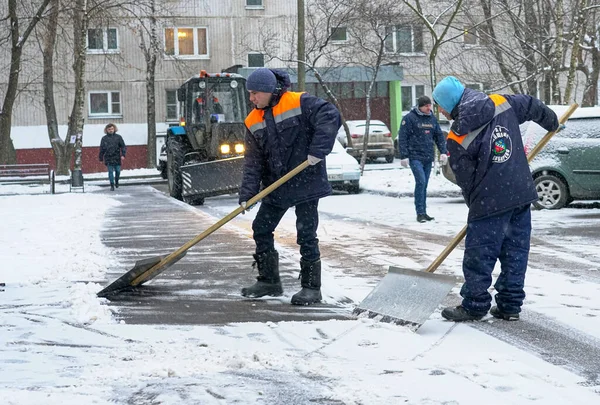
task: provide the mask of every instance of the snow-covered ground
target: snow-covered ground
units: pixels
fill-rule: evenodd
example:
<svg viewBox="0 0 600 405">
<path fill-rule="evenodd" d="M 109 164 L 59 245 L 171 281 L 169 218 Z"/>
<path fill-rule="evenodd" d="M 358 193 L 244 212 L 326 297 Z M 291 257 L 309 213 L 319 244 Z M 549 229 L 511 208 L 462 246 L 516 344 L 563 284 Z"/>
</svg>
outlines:
<svg viewBox="0 0 600 405">
<path fill-rule="evenodd" d="M 415 333 L 403 327 L 369 320 L 229 324 L 225 327 L 199 326 L 129 325 L 118 321 L 104 300 L 95 296 L 105 282 L 105 269 L 117 266 L 117 257 L 100 240 L 104 214 L 119 203 L 107 192 L 95 192 L 101 187 L 88 186 L 85 193 L 44 194 L 44 187 L 0 186 L 0 211 L 3 215 L 0 236 L 0 281 L 7 284 L 0 296 L 0 404 L 264 404 L 306 404 L 542 404 L 597 404 L 600 390 L 581 383 L 583 378 L 470 327 L 445 322 L 436 314 Z M 373 207 L 373 195 L 348 196 L 354 205 L 339 205 L 340 199 L 325 198 L 319 208 L 324 212 L 358 216 L 369 221 L 451 236 L 465 224 L 466 208 L 459 202 L 449 204 L 447 199 L 430 199 L 430 213 L 437 221 L 421 225 L 414 221 L 413 197 L 380 198 Z M 590 306 L 600 294 L 598 284 L 583 283 L 565 287 L 565 278 L 535 271 L 527 283 L 549 292 L 560 291 L 563 302 Z M 389 165 L 390 170 L 368 170 L 360 181 L 363 190 L 411 193 L 413 186 L 411 172 Z M 534 212 L 534 227 L 568 227 L 592 209 Z M 336 285 L 324 284 L 324 292 L 349 290 L 347 295 L 360 300 L 355 291 L 367 291 L 357 279 L 335 278 Z M 432 176 L 428 190 L 432 193 L 458 190 L 441 176 Z M 598 321 L 585 324 L 576 319 L 569 325 L 599 339 Z M 541 298 L 535 304 L 535 310 L 551 312 L 558 303 Z M 580 253 L 597 254 L 597 246 L 577 246 Z M 277 401 L 272 400 L 274 391 L 280 393 Z"/>
</svg>

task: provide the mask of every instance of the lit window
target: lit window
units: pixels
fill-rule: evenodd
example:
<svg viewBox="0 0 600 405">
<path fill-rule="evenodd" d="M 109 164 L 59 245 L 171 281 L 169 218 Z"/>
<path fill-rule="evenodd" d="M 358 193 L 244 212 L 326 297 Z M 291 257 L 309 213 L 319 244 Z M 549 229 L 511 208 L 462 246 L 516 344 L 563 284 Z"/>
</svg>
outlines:
<svg viewBox="0 0 600 405">
<path fill-rule="evenodd" d="M 87 30 L 87 53 L 111 53 L 118 52 L 118 33 L 116 28 L 95 28 Z"/>
<path fill-rule="evenodd" d="M 423 53 L 423 34 L 422 27 L 411 25 L 397 25 L 395 26 L 390 26 L 386 27 L 386 36 L 384 45 L 385 52 L 390 53 Z"/>
<path fill-rule="evenodd" d="M 249 53 L 248 56 L 248 67 L 264 67 L 264 55 L 259 53 Z"/>
<path fill-rule="evenodd" d="M 122 116 L 120 92 L 104 91 L 94 91 L 89 93 L 89 116 Z"/>
<path fill-rule="evenodd" d="M 188 57 L 208 57 L 207 32 L 207 28 L 165 28 L 165 53 L 168 55 Z"/>
</svg>

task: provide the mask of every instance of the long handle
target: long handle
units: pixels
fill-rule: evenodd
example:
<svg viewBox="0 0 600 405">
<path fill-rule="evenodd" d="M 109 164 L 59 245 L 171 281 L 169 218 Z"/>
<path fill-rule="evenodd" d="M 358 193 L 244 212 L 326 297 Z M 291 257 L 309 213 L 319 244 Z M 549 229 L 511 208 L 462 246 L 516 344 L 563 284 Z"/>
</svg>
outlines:
<svg viewBox="0 0 600 405">
<path fill-rule="evenodd" d="M 239 206 L 229 214 L 198 235 L 193 239 L 189 241 L 177 250 L 167 256 L 147 271 L 143 273 L 130 283 L 135 286 L 140 284 L 152 276 L 154 272 L 163 267 L 168 265 L 182 254 L 214 232 L 230 221 L 244 211 L 243 207 Z M 266 188 L 250 199 L 247 203 L 248 208 L 255 204 L 296 175 L 309 166 L 308 159 Z"/>
<path fill-rule="evenodd" d="M 466 236 L 467 228 L 466 224 L 459 233 L 454 237 L 450 243 L 430 265 L 425 271 L 431 273 L 435 272 L 439 266 L 447 257 L 462 240 Z M 532 161 L 538 153 L 548 142 L 558 130 L 554 130 L 547 133 L 536 145 L 528 155 L 527 158 L 528 163 Z M 561 117 L 559 121 L 561 125 L 566 123 L 569 118 L 578 107 L 578 103 L 573 103 Z"/>
</svg>

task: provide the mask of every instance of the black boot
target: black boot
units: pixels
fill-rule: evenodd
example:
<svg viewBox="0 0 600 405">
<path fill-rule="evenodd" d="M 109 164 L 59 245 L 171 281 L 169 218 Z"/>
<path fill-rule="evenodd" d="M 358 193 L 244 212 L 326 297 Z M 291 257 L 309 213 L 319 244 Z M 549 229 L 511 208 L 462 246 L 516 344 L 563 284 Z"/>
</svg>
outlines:
<svg viewBox="0 0 600 405">
<path fill-rule="evenodd" d="M 300 263 L 301 267 L 300 275 L 302 290 L 292 296 L 291 301 L 292 305 L 308 305 L 320 302 L 322 298 L 320 290 L 321 284 L 321 261 L 319 260 L 311 262 L 301 259 Z"/>
<path fill-rule="evenodd" d="M 119 177 L 120 177 L 117 173 L 115 176 L 115 187 L 118 188 L 119 186 Z"/>
<path fill-rule="evenodd" d="M 115 184 L 111 183 L 110 188 L 111 191 L 114 191 L 115 189 L 114 185 Z"/>
<path fill-rule="evenodd" d="M 509 321 L 515 321 L 519 320 L 520 316 L 519 313 L 507 313 L 500 311 L 500 310 L 497 306 L 493 306 L 490 310 L 490 313 L 493 317 Z"/>
<path fill-rule="evenodd" d="M 266 252 L 259 255 L 253 255 L 255 261 L 252 266 L 257 266 L 259 275 L 258 275 L 256 284 L 246 288 L 242 288 L 241 292 L 242 296 L 252 298 L 257 298 L 265 296 L 279 296 L 283 294 L 283 289 L 280 279 L 278 266 L 279 262 L 278 251 L 272 251 L 270 252 Z"/>
<path fill-rule="evenodd" d="M 443 318 L 452 321 L 456 322 L 473 321 L 482 319 L 486 314 L 478 315 L 472 314 L 468 312 L 462 305 L 455 307 L 448 307 L 443 310 L 441 314 Z"/>
</svg>

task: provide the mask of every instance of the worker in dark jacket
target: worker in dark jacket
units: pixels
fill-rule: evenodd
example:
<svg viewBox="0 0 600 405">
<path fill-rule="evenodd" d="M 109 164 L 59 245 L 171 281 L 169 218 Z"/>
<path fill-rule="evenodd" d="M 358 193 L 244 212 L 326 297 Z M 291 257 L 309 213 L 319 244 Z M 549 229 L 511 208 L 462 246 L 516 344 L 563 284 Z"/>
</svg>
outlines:
<svg viewBox="0 0 600 405">
<path fill-rule="evenodd" d="M 443 79 L 434 89 L 433 97 L 443 115 L 454 121 L 447 139 L 450 166 L 455 175 L 469 209 L 463 266 L 465 282 L 461 290 L 462 302 L 461 306 L 445 308 L 441 313 L 444 318 L 454 321 L 479 320 L 489 311 L 494 317 L 507 320 L 517 320 L 525 297 L 524 282 L 530 246 L 531 222 L 530 204 L 538 199 L 522 142 L 519 125 L 527 121 L 533 121 L 549 131 L 557 130 L 559 125 L 556 114 L 539 100 L 527 95 L 489 95 L 467 88 L 454 77 L 450 76 Z M 490 309 L 492 299 L 488 290 L 492 282 L 492 273 L 498 259 L 501 265 L 501 272 L 494 286 L 497 293 L 495 297 L 496 305 Z"/>
<path fill-rule="evenodd" d="M 426 201 L 427 187 L 434 159 L 434 141 L 440 153 L 440 163 L 447 164 L 447 154 L 445 137 L 432 111 L 432 104 L 430 98 L 424 95 L 419 97 L 417 105 L 404 117 L 398 135 L 398 143 L 401 162 L 402 167 L 410 167 L 415 179 L 414 200 L 418 223 L 435 219 L 426 213 Z"/>
<path fill-rule="evenodd" d="M 250 287 L 242 289 L 242 295 L 248 297 L 277 296 L 283 293 L 278 267 L 279 257 L 274 245 L 274 231 L 289 207 L 295 207 L 296 216 L 297 238 L 301 253 L 300 272 L 302 290 L 292 297 L 291 302 L 296 305 L 307 305 L 321 301 L 321 263 L 317 236 L 319 199 L 330 194 L 332 190 L 327 178 L 325 158 L 332 150 L 340 124 L 340 114 L 332 104 L 308 94 L 287 91 L 290 85 L 287 73 L 260 67 L 248 77 L 246 85 L 251 101 L 257 107 L 246 117 L 245 160 L 243 179 L 239 195 L 239 203 L 248 210 L 246 202 L 258 193 L 261 186 L 267 187 L 308 159 L 311 165 L 264 198 L 252 226 L 256 245 L 255 262 L 258 268 L 257 282 Z"/>
<path fill-rule="evenodd" d="M 117 125 L 110 123 L 106 125 L 104 130 L 105 134 L 101 139 L 99 155 L 99 160 L 107 166 L 111 190 L 114 191 L 115 187 L 119 188 L 119 180 L 122 162 L 125 158 L 126 152 L 126 146 L 121 136 L 117 132 Z"/>
</svg>

